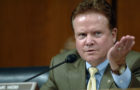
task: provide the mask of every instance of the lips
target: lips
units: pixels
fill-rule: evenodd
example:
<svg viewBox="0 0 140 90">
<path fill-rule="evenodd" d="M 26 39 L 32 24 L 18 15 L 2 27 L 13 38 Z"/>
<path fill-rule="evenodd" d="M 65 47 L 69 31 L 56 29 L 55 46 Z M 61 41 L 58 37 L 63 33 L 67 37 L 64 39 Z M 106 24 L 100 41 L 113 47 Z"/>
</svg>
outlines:
<svg viewBox="0 0 140 90">
<path fill-rule="evenodd" d="M 95 50 L 86 50 L 85 52 L 89 54 L 93 54 L 97 51 Z"/>
<path fill-rule="evenodd" d="M 87 50 L 89 52 L 94 51 L 96 50 Z"/>
<path fill-rule="evenodd" d="M 94 49 L 86 49 L 88 50 L 84 50 L 87 52 L 97 51 Z"/>
</svg>

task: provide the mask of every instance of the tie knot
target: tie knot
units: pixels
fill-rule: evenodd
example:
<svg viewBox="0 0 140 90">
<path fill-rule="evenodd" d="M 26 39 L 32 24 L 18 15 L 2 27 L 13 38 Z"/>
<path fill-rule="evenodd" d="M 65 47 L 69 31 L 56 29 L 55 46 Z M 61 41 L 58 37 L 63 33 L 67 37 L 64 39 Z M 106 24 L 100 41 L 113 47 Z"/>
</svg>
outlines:
<svg viewBox="0 0 140 90">
<path fill-rule="evenodd" d="M 96 75 L 94 74 L 98 71 L 97 68 L 93 67 L 90 67 L 89 70 L 90 76 Z"/>
</svg>

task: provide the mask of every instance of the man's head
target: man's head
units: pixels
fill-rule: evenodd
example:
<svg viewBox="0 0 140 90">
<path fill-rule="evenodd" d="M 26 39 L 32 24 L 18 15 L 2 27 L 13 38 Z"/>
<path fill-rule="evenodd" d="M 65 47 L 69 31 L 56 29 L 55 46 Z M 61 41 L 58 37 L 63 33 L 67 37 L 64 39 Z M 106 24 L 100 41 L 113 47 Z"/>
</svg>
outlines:
<svg viewBox="0 0 140 90">
<path fill-rule="evenodd" d="M 94 66 L 96 66 L 98 65 L 106 59 L 106 57 L 108 50 L 112 47 L 116 40 L 117 29 L 115 27 L 114 23 L 114 19 L 111 8 L 108 3 L 102 0 L 96 1 L 98 0 L 86 0 L 82 2 L 78 5 L 78 6 L 74 11 L 72 15 L 72 23 L 74 31 L 76 42 L 76 47 L 78 52 L 82 58 Z"/>
<path fill-rule="evenodd" d="M 85 12 L 89 12 L 92 11 L 90 12 L 100 13 L 104 15 L 108 20 L 109 21 L 109 25 L 110 29 L 114 29 L 112 28 L 116 27 L 116 15 L 115 15 L 113 10 L 112 9 L 111 5 L 107 2 L 104 0 L 83 0 L 83 1 L 79 3 L 77 7 L 73 10 L 71 17 L 71 19 L 72 23 L 76 16 L 78 16 L 80 14 L 87 13 Z"/>
</svg>

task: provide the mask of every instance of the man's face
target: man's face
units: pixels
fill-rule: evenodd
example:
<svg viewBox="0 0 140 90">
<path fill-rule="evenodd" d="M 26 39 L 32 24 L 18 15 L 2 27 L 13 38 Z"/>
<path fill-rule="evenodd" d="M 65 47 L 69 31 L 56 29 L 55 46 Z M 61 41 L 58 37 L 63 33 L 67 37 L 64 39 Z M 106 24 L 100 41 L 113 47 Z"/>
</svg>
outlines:
<svg viewBox="0 0 140 90">
<path fill-rule="evenodd" d="M 106 56 L 108 51 L 113 45 L 116 40 L 116 36 L 117 30 L 115 29 L 114 28 L 111 32 L 109 28 L 109 23 L 107 19 L 104 15 L 97 13 L 93 12 L 89 12 L 87 13 L 78 15 L 73 21 L 73 25 L 74 31 L 76 42 L 76 47 L 78 51 L 78 52 L 82 58 L 91 64 L 91 65 L 96 66 L 102 62 L 106 59 Z"/>
</svg>

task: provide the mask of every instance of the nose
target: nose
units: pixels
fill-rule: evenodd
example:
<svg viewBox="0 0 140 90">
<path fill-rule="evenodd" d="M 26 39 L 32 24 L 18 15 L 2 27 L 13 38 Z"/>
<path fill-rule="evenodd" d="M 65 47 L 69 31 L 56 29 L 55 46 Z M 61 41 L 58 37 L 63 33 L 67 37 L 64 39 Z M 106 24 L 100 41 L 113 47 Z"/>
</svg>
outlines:
<svg viewBox="0 0 140 90">
<path fill-rule="evenodd" d="M 86 46 L 90 46 L 94 45 L 94 38 L 90 35 L 88 35 L 86 39 Z"/>
</svg>

